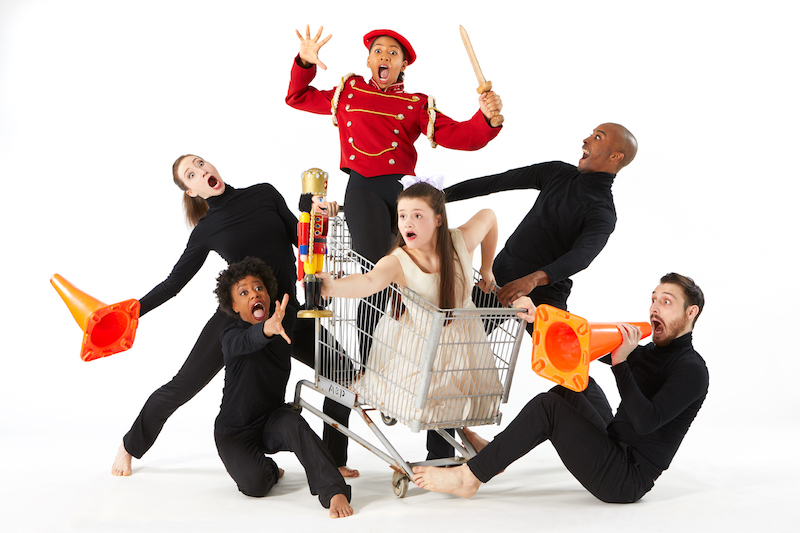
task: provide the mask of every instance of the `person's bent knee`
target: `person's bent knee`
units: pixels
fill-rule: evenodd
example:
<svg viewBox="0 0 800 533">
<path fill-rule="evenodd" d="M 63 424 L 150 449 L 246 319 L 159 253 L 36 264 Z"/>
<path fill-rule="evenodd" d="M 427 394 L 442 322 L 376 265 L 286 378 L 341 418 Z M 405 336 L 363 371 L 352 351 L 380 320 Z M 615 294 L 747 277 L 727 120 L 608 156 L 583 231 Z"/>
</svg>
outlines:
<svg viewBox="0 0 800 533">
<path fill-rule="evenodd" d="M 310 429 L 310 428 L 306 420 L 298 413 L 289 409 L 281 409 L 279 414 L 280 418 L 280 431 L 288 442 L 302 437 L 305 432 Z"/>
<path fill-rule="evenodd" d="M 260 480 L 247 483 L 248 484 L 237 483 L 239 491 L 243 494 L 250 497 L 265 497 L 269 492 L 275 483 L 274 481 Z"/>
<path fill-rule="evenodd" d="M 245 495 L 251 497 L 262 497 L 266 496 L 277 482 L 279 477 L 279 470 L 276 464 L 268 457 L 269 464 L 267 470 L 258 475 L 253 472 L 254 475 L 250 476 L 246 479 L 239 478 L 235 479 L 239 491 Z"/>
<path fill-rule="evenodd" d="M 627 498 L 619 496 L 609 497 L 602 497 L 595 494 L 597 498 L 605 503 L 614 504 L 628 504 L 635 503 L 640 500 L 642 496 L 640 496 L 633 498 Z"/>
<path fill-rule="evenodd" d="M 636 487 L 626 484 L 625 486 L 621 486 L 616 489 L 606 489 L 605 491 L 589 490 L 595 497 L 605 503 L 614 504 L 628 504 L 635 503 L 641 499 L 650 489 L 645 489 L 641 487 Z"/>
</svg>

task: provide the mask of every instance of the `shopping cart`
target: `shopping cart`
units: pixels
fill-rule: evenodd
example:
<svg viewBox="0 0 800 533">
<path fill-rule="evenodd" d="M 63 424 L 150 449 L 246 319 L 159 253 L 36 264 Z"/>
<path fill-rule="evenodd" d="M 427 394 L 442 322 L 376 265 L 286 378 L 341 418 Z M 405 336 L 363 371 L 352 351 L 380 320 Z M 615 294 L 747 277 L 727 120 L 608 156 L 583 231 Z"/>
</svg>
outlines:
<svg viewBox="0 0 800 533">
<path fill-rule="evenodd" d="M 501 423 L 500 404 L 507 401 L 523 330 L 523 320 L 517 317 L 518 309 L 482 307 L 479 300 L 476 308 L 441 310 L 406 288 L 393 286 L 364 299 L 332 298 L 328 305 L 332 317 L 316 318 L 315 381 L 301 380 L 296 386 L 295 403 L 362 445 L 393 468 L 392 488 L 397 497 L 405 496 L 414 465 L 442 466 L 463 463 L 476 453 L 460 428 Z M 456 449 L 457 457 L 410 463 L 403 458 L 373 421 L 368 412 L 378 410 L 386 424 L 402 423 L 413 431 L 434 430 Z M 349 232 L 343 218 L 330 219 L 326 270 L 336 277 L 365 272 L 374 265 L 351 249 Z M 355 410 L 380 442 L 379 447 L 333 420 L 301 397 L 303 389 L 311 389 Z M 461 443 L 444 430 L 454 428 Z"/>
</svg>

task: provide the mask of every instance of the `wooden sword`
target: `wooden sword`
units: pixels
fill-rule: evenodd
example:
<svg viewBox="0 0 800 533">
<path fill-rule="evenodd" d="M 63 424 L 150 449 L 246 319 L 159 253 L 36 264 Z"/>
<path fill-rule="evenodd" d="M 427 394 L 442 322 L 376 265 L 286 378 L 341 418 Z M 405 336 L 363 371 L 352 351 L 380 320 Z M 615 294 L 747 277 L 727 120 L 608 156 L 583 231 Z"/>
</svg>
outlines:
<svg viewBox="0 0 800 533">
<path fill-rule="evenodd" d="M 476 91 L 481 94 L 492 90 L 492 82 L 486 80 L 482 72 L 467 32 L 463 26 L 459 26 L 461 37 L 468 55 L 477 79 L 479 86 Z M 497 127 L 503 123 L 504 119 L 502 115 L 495 111 L 490 121 L 490 122 L 493 127 Z"/>
</svg>

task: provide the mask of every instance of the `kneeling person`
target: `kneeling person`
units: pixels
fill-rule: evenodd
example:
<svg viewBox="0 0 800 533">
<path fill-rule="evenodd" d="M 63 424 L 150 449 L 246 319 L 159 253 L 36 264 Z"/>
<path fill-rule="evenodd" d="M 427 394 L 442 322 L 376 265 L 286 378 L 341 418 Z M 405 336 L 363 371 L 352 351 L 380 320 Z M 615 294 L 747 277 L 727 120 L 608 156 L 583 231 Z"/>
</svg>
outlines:
<svg viewBox="0 0 800 533">
<path fill-rule="evenodd" d="M 286 332 L 293 332 L 296 313 L 288 304 L 288 295 L 284 295 L 282 302 L 276 302 L 277 283 L 271 269 L 260 259 L 249 257 L 233 265 L 219 275 L 215 292 L 222 310 L 240 316 L 238 321 L 224 330 L 220 337 L 225 365 L 225 380 L 222 404 L 216 421 L 214 434 L 218 452 L 227 470 L 243 494 L 255 497 L 265 497 L 282 473 L 273 459 L 264 455 L 284 451 L 293 451 L 305 469 L 311 493 L 318 496 L 323 507 L 330 509 L 330 516 L 334 518 L 349 516 L 354 512 L 349 504 L 351 490 L 336 467 L 330 453 L 300 414 L 285 405 L 285 393 L 290 371 L 291 341 Z"/>
</svg>

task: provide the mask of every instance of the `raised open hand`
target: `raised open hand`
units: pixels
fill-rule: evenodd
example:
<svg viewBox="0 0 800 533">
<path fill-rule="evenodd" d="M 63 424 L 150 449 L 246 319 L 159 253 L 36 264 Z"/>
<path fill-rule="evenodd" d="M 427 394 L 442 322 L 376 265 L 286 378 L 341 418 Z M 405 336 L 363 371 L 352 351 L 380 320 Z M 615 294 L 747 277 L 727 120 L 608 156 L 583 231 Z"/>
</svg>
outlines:
<svg viewBox="0 0 800 533">
<path fill-rule="evenodd" d="M 264 334 L 267 336 L 279 335 L 286 340 L 287 343 L 291 344 L 291 340 L 284 329 L 282 322 L 283 318 L 284 318 L 289 299 L 288 294 L 285 294 L 281 302 L 276 301 L 275 310 L 271 317 L 264 322 L 263 329 Z"/>
<path fill-rule="evenodd" d="M 299 57 L 304 64 L 303 66 L 309 67 L 313 64 L 317 65 L 324 70 L 328 70 L 326 66 L 319 58 L 318 55 L 319 49 L 331 39 L 332 33 L 320 41 L 320 39 L 323 29 L 321 25 L 313 39 L 310 35 L 310 28 L 307 24 L 304 38 L 300 32 L 296 30 L 296 34 L 301 41 L 299 53 Z"/>
</svg>

